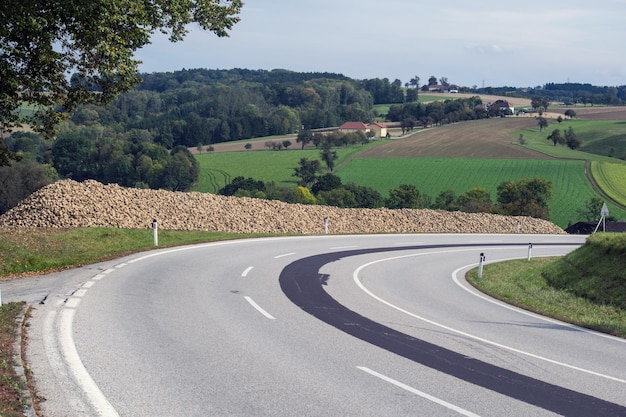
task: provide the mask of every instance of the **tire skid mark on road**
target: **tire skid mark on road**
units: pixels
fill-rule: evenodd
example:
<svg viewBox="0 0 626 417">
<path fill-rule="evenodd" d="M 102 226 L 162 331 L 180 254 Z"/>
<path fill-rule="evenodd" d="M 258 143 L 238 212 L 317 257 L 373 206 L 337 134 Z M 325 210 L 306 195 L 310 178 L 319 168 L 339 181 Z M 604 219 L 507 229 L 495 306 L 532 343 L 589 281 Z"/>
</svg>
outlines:
<svg viewBox="0 0 626 417">
<path fill-rule="evenodd" d="M 507 247 L 520 246 L 519 242 L 494 244 L 488 243 L 483 245 L 471 244 L 437 244 L 399 248 L 385 247 L 324 253 L 303 258 L 293 262 L 285 267 L 280 274 L 279 281 L 282 291 L 288 299 L 305 312 L 351 336 L 422 365 L 472 384 L 520 401 L 563 415 L 585 417 L 589 415 L 625 415 L 626 407 L 618 404 L 518 373 L 512 370 L 494 365 L 408 335 L 367 318 L 342 305 L 325 291 L 319 279 L 318 271 L 326 265 L 346 257 L 403 250 L 450 250 L 454 248 L 475 249 L 483 249 L 487 247 Z M 551 243 L 543 243 L 542 246 L 558 246 Z"/>
<path fill-rule="evenodd" d="M 425 253 L 398 256 L 389 258 L 381 259 L 360 266 L 353 274 L 353 279 L 357 286 L 365 293 L 379 302 L 404 314 L 434 326 L 465 337 L 506 350 L 542 361 L 592 375 L 624 384 L 626 384 L 626 380 L 572 365 L 528 352 L 520 349 L 515 348 L 456 329 L 418 315 L 395 305 L 381 298 L 366 288 L 359 278 L 359 274 L 362 269 L 377 263 L 409 257 L 433 254 L 435 252 L 423 252 Z M 524 314 L 535 316 L 537 318 L 567 327 L 574 328 L 574 326 L 569 324 L 546 318 L 526 312 Z M 458 249 L 453 251 L 445 251 L 442 253 L 448 252 L 458 252 Z M 516 307 L 511 309 L 517 311 Z"/>
</svg>

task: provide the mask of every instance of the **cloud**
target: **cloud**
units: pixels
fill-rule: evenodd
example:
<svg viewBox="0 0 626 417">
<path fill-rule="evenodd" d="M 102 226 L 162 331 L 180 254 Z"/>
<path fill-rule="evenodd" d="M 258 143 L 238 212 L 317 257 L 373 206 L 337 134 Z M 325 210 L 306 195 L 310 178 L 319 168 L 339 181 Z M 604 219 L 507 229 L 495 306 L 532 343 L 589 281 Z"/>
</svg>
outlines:
<svg viewBox="0 0 626 417">
<path fill-rule="evenodd" d="M 485 79 L 494 80 L 490 85 L 536 85 L 580 75 L 577 81 L 599 84 L 625 85 L 621 68 L 626 68 L 626 59 L 622 44 L 626 34 L 623 18 L 626 14 L 626 1 L 610 0 L 610 6 L 602 7 L 587 0 L 526 0 L 522 3 L 503 2 L 499 0 L 428 2 L 416 2 L 412 0 L 389 0 L 383 3 L 372 0 L 271 0 L 246 0 L 241 15 L 241 21 L 233 28 L 230 38 L 219 38 L 194 27 L 185 42 L 170 44 L 163 36 L 155 35 L 153 45 L 138 52 L 138 57 L 144 60 L 141 71 L 171 71 L 183 68 L 234 68 L 267 69 L 282 68 L 300 71 L 325 71 L 341 73 L 354 78 L 397 78 L 404 82 L 417 74 L 424 80 L 433 74 L 448 77 L 451 82 L 468 85 L 479 84 Z"/>
</svg>

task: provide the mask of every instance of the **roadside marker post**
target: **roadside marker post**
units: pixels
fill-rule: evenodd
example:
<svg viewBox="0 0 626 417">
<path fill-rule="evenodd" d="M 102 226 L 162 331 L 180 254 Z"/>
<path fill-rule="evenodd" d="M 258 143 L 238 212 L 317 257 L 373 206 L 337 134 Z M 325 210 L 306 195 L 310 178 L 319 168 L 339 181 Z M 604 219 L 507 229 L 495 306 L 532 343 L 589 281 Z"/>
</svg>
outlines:
<svg viewBox="0 0 626 417">
<path fill-rule="evenodd" d="M 153 237 L 154 246 L 158 246 L 158 229 L 157 220 L 155 219 L 152 221 Z"/>
<path fill-rule="evenodd" d="M 603 232 L 606 232 L 606 217 L 608 217 L 609 213 L 608 206 L 607 208 L 606 203 L 604 203 L 602 208 L 601 211 L 601 218 L 596 227 L 594 231 L 594 233 L 596 233 L 601 223 L 603 226 Z"/>
<path fill-rule="evenodd" d="M 533 246 L 532 243 L 529 243 L 528 246 L 528 255 L 527 260 L 530 260 L 531 259 L 531 255 L 532 247 Z"/>
<path fill-rule="evenodd" d="M 328 234 L 328 217 L 325 217 L 324 220 L 324 233 L 327 234 Z"/>
<path fill-rule="evenodd" d="M 483 252 L 480 255 L 478 273 L 478 278 L 482 278 L 483 272 L 483 264 L 486 259 L 486 258 Z"/>
</svg>

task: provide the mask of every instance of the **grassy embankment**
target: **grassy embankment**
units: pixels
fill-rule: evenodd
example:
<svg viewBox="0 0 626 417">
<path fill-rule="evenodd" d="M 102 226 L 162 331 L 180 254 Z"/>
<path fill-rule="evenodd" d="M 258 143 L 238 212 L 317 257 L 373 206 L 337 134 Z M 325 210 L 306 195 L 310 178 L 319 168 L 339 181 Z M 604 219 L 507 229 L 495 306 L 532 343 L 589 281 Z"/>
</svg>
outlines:
<svg viewBox="0 0 626 417">
<path fill-rule="evenodd" d="M 525 259 L 484 265 L 482 279 L 477 278 L 477 270 L 471 270 L 467 277 L 471 283 L 485 293 L 511 304 L 551 317 L 594 330 L 626 338 L 626 271 L 623 267 L 623 260 L 626 256 L 626 234 L 601 233 L 590 236 L 585 245 L 562 258 L 534 258 L 529 261 Z"/>
<path fill-rule="evenodd" d="M 23 410 L 27 396 L 23 395 L 27 388 L 23 380 L 15 371 L 14 345 L 19 335 L 19 325 L 18 320 L 23 311 L 23 303 L 9 303 L 0 306 L 0 415 L 4 417 L 20 417 L 24 415 Z"/>
</svg>

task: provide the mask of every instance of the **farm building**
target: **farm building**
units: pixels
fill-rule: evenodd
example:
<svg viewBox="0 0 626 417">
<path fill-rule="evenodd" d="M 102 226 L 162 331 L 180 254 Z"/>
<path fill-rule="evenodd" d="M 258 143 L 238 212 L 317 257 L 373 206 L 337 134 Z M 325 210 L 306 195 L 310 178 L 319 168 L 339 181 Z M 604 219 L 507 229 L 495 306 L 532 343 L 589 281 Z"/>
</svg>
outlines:
<svg viewBox="0 0 626 417">
<path fill-rule="evenodd" d="M 509 109 L 511 113 L 511 114 L 515 114 L 515 109 L 507 100 L 503 100 L 499 99 L 492 103 L 489 103 L 487 107 L 490 108 L 501 109 Z"/>
<path fill-rule="evenodd" d="M 361 131 L 364 133 L 366 133 L 370 131 L 370 127 L 367 125 L 361 122 L 357 122 L 351 121 L 353 122 L 346 122 L 340 126 L 338 127 L 338 131 L 346 133 L 350 132 Z"/>
<path fill-rule="evenodd" d="M 438 92 L 445 93 L 443 92 L 457 93 L 459 92 L 459 88 L 456 84 L 452 84 L 450 85 L 429 85 L 428 88 L 428 92 Z"/>
<path fill-rule="evenodd" d="M 381 123 L 377 122 L 374 122 L 369 124 L 369 129 L 374 133 L 374 137 L 386 137 L 387 133 L 387 126 Z"/>
</svg>

